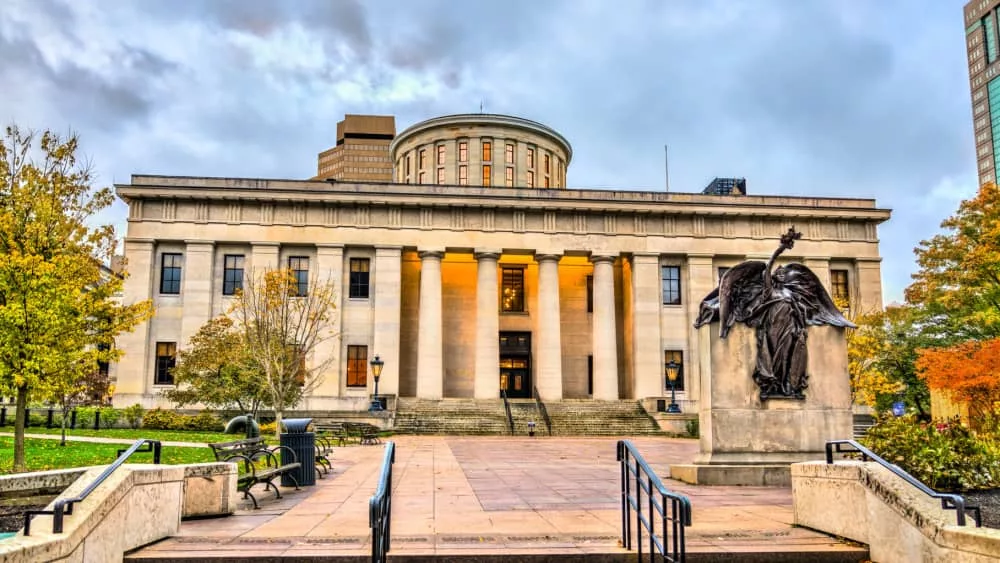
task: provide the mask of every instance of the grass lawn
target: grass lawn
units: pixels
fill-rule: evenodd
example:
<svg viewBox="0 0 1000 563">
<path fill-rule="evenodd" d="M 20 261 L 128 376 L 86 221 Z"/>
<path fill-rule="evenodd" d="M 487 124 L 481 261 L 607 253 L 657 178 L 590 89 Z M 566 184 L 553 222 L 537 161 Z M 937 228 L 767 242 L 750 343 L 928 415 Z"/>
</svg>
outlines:
<svg viewBox="0 0 1000 563">
<path fill-rule="evenodd" d="M 67 441 L 66 446 L 60 446 L 58 440 L 40 439 L 25 439 L 27 469 L 33 471 L 110 464 L 117 458 L 117 450 L 129 447 L 124 444 L 108 444 Z M 161 463 L 168 464 L 198 463 L 216 461 L 209 447 L 192 448 L 164 446 L 161 453 Z M 14 437 L 0 436 L 0 474 L 8 474 L 12 472 Z M 129 458 L 130 463 L 152 463 L 152 453 L 137 453 Z"/>
<path fill-rule="evenodd" d="M 110 438 L 135 439 L 154 439 L 164 441 L 177 441 L 203 443 L 212 443 L 232 441 L 243 438 L 242 434 L 224 434 L 220 432 L 212 432 L 169 430 L 131 429 L 114 428 L 97 430 L 89 429 L 67 429 L 67 436 L 88 436 Z M 57 428 L 48 429 L 43 427 L 28 427 L 25 432 L 29 434 L 46 434 L 59 435 L 61 431 Z M 0 427 L 0 432 L 13 433 L 13 426 Z"/>
</svg>

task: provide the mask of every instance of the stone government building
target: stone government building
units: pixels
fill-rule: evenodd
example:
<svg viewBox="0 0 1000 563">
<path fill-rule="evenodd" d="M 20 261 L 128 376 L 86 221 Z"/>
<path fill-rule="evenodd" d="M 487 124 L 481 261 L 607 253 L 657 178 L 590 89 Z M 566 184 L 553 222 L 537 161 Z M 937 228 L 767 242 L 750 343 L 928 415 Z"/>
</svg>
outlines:
<svg viewBox="0 0 1000 563">
<path fill-rule="evenodd" d="M 399 397 L 496 399 L 504 388 L 510 397 L 625 399 L 652 401 L 670 396 L 664 368 L 670 358 L 682 364 L 677 396 L 684 412 L 696 412 L 700 386 L 711 370 L 698 361 L 709 341 L 692 327 L 702 298 L 714 288 L 722 271 L 746 259 L 768 259 L 782 233 L 793 225 L 805 235 L 783 259 L 803 262 L 817 273 L 834 296 L 845 298 L 858 312 L 882 308 L 877 226 L 890 216 L 872 200 L 746 195 L 744 183 L 713 182 L 703 193 L 680 193 L 568 189 L 565 180 L 573 149 L 558 132 L 537 122 L 502 115 L 470 114 L 439 117 L 415 124 L 397 135 L 393 117 L 348 115 L 337 127 L 337 146 L 319 154 L 318 174 L 310 180 L 289 180 L 135 175 L 116 192 L 128 205 L 126 302 L 153 298 L 156 317 L 118 340 L 125 354 L 114 368 L 116 405 L 171 406 L 158 392 L 172 385 L 170 370 L 177 352 L 207 320 L 226 311 L 233 294 L 254 268 L 289 267 L 305 279 L 313 275 L 339 281 L 337 337 L 317 353 L 334 358 L 320 383 L 299 408 L 310 410 L 366 410 L 374 387 L 368 363 L 376 353 L 385 363 L 378 392 Z"/>
</svg>

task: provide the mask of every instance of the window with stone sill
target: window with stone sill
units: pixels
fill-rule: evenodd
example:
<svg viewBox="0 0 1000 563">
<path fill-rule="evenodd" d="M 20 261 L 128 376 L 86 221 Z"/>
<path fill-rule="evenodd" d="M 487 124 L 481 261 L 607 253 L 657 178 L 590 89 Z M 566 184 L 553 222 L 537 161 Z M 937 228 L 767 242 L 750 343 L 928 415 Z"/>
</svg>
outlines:
<svg viewBox="0 0 1000 563">
<path fill-rule="evenodd" d="M 468 181 L 468 169 L 467 165 L 460 165 L 458 171 L 458 185 L 467 185 Z"/>
<path fill-rule="evenodd" d="M 459 142 L 458 147 L 458 162 L 468 162 L 468 142 Z"/>
<path fill-rule="evenodd" d="M 347 378 L 346 383 L 347 387 L 367 387 L 367 371 L 368 369 L 367 346 L 361 345 L 349 345 L 347 352 Z"/>
<path fill-rule="evenodd" d="M 156 342 L 156 359 L 154 379 L 154 385 L 174 385 L 174 380 L 172 372 L 176 363 L 176 342 Z"/>
<path fill-rule="evenodd" d="M 446 145 L 437 145 L 437 165 L 445 165 L 446 149 Z"/>
<path fill-rule="evenodd" d="M 661 267 L 662 295 L 662 301 L 663 305 L 681 305 L 681 291 L 680 268 L 679 266 L 666 265 Z"/>
<path fill-rule="evenodd" d="M 350 258 L 349 288 L 349 298 L 360 299 L 369 299 L 370 291 L 369 283 L 370 279 L 370 260 L 367 258 Z"/>
<path fill-rule="evenodd" d="M 524 303 L 524 270 L 521 268 L 503 268 L 501 279 L 501 311 L 504 313 L 521 313 L 525 312 Z"/>
<path fill-rule="evenodd" d="M 164 253 L 161 257 L 161 270 L 160 293 L 168 295 L 176 295 L 180 294 L 181 284 L 182 262 L 182 254 L 178 253 Z"/>
</svg>

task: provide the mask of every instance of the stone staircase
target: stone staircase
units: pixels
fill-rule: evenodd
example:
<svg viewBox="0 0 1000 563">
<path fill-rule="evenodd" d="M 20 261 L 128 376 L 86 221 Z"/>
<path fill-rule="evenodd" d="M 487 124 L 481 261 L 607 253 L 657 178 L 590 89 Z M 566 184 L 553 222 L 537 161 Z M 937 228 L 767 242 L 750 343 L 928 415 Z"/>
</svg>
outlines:
<svg viewBox="0 0 1000 563">
<path fill-rule="evenodd" d="M 853 438 L 856 440 L 864 437 L 868 429 L 872 427 L 875 423 L 875 420 L 873 416 L 868 414 L 853 414 Z"/>
<path fill-rule="evenodd" d="M 616 436 L 663 435 L 655 421 L 640 405 L 638 401 L 632 400 L 604 401 L 568 399 L 559 401 L 543 402 L 551 421 L 552 436 Z"/>
<path fill-rule="evenodd" d="M 509 433 L 504 405 L 501 399 L 480 400 L 451 398 L 436 400 L 408 398 L 398 399 L 393 430 L 400 434 L 482 435 L 503 435 Z"/>
<path fill-rule="evenodd" d="M 400 434 L 485 435 L 507 435 L 509 431 L 503 400 L 446 399 L 436 400 L 399 398 L 393 431 Z M 553 436 L 616 436 L 663 435 L 657 424 L 636 401 L 559 400 L 544 403 L 544 407 L 550 418 Z M 544 418 L 533 399 L 511 399 L 509 403 L 514 424 L 514 436 L 528 435 L 529 422 L 534 421 L 536 435 L 543 436 L 547 434 Z"/>
</svg>

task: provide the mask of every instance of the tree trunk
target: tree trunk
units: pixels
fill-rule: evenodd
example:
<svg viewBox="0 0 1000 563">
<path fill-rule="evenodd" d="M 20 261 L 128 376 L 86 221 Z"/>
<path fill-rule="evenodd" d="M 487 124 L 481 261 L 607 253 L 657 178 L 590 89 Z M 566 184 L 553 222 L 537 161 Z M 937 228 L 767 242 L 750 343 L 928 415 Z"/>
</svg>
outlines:
<svg viewBox="0 0 1000 563">
<path fill-rule="evenodd" d="M 28 390 L 27 386 L 21 386 L 16 388 L 16 403 L 13 470 L 14 473 L 24 472 L 25 468 L 25 446 L 24 441 L 25 427 L 27 419 L 27 404 Z"/>
<path fill-rule="evenodd" d="M 282 410 L 275 409 L 275 440 L 280 441 L 282 418 L 283 413 Z"/>
<path fill-rule="evenodd" d="M 66 405 L 68 401 L 64 401 L 63 406 L 61 410 L 62 415 L 61 418 L 61 437 L 60 446 L 66 446 L 66 429 L 67 419 L 70 409 Z"/>
</svg>

